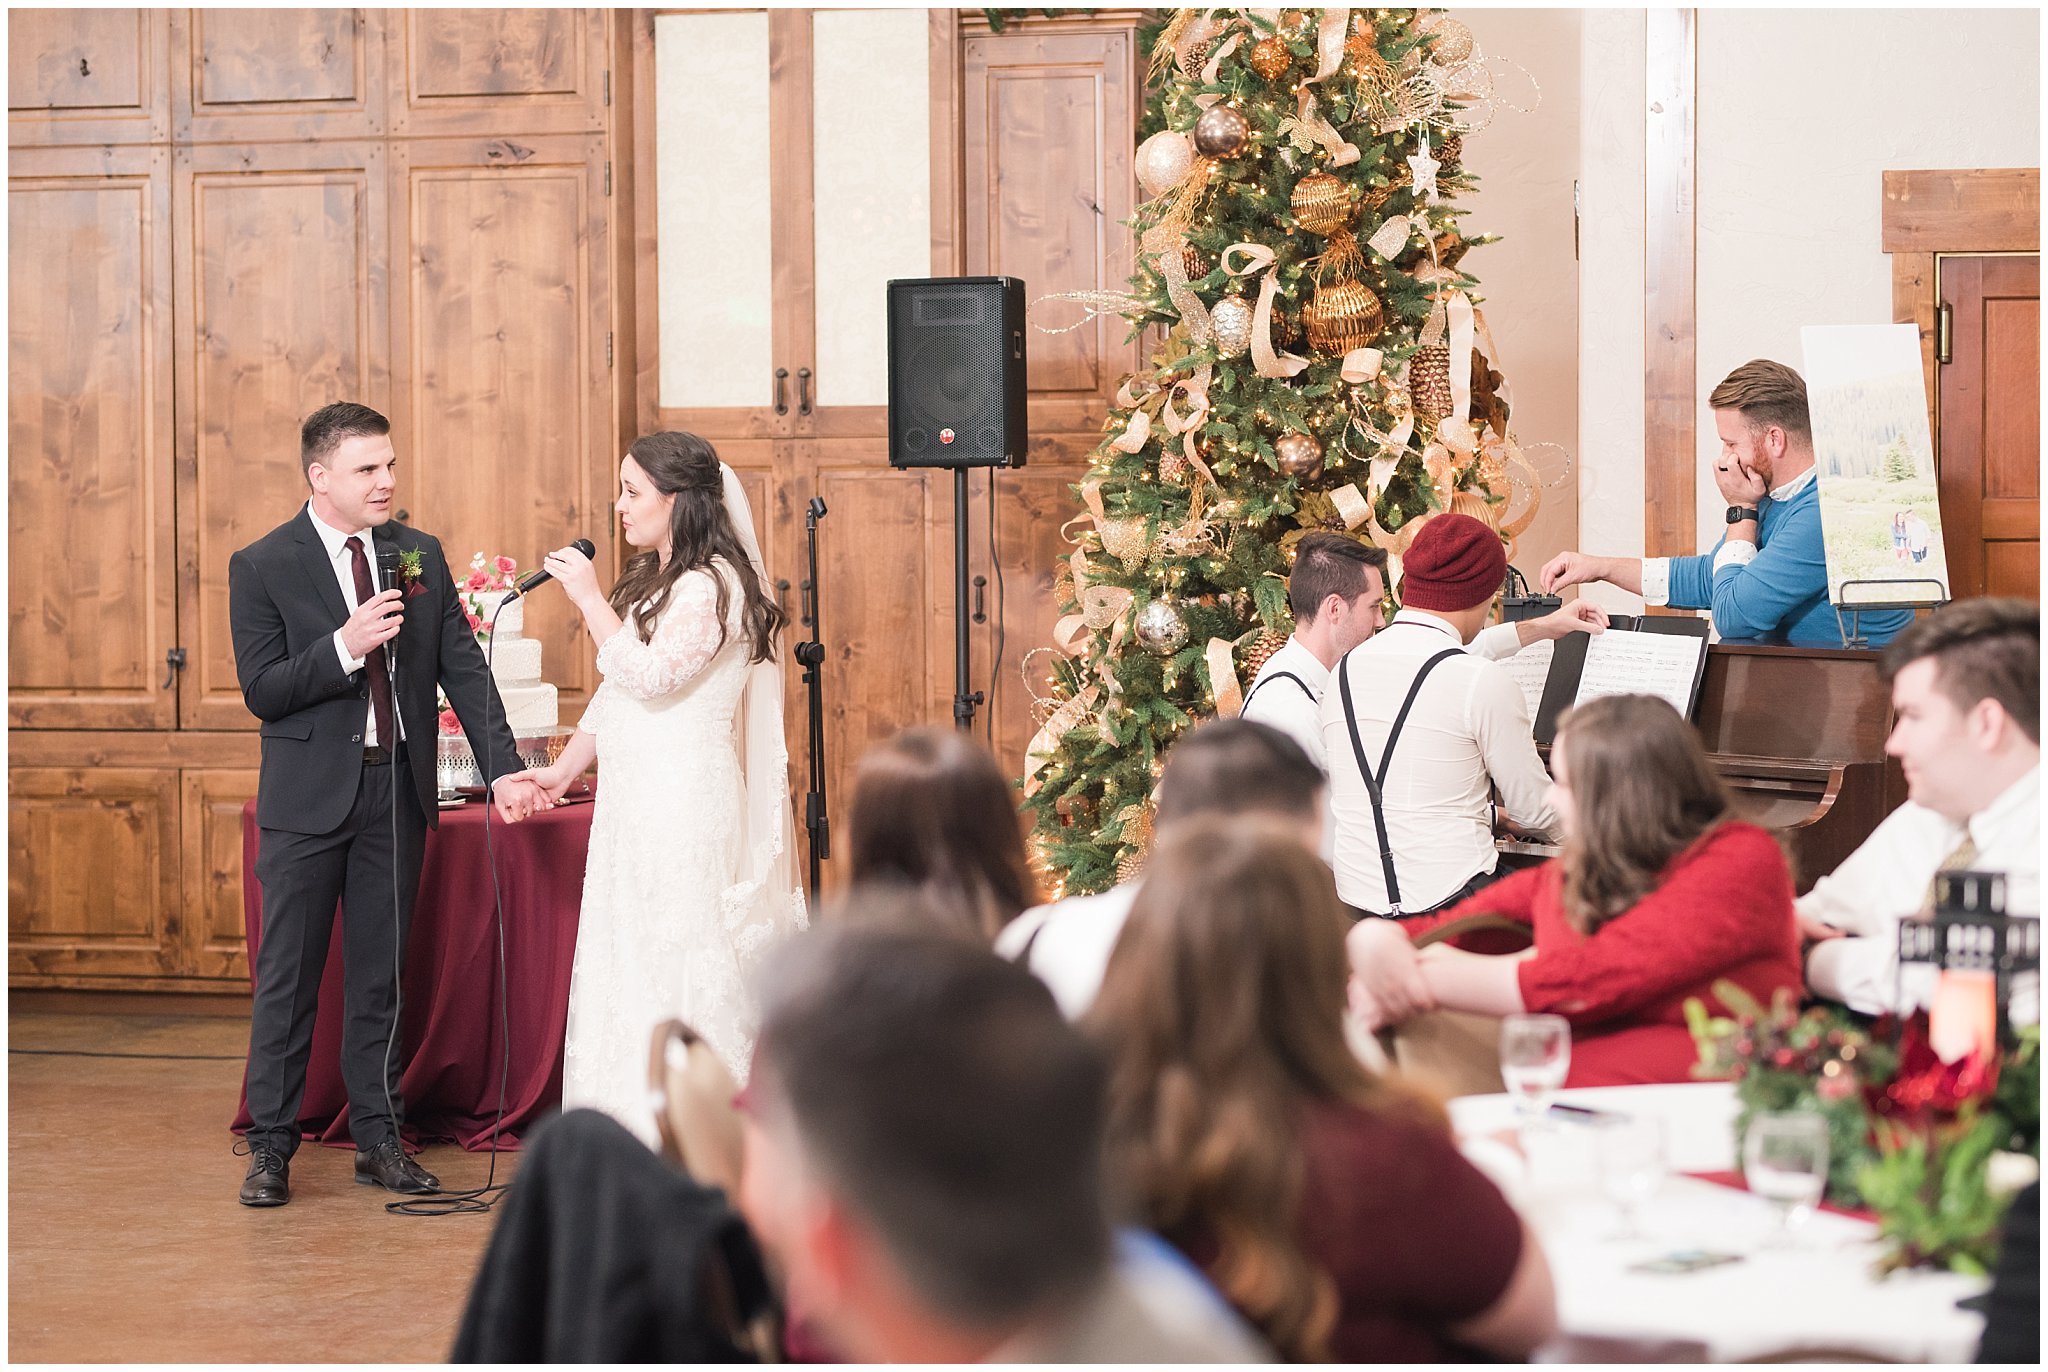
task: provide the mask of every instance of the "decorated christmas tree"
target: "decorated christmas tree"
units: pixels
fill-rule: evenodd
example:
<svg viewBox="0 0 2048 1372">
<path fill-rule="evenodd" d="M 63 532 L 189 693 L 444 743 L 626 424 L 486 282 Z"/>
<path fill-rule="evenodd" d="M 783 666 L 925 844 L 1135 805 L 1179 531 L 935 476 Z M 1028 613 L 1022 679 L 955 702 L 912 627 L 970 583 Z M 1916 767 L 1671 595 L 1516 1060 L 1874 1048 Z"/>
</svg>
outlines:
<svg viewBox="0 0 2048 1372">
<path fill-rule="evenodd" d="M 1024 782 L 1037 860 L 1059 892 L 1095 891 L 1133 875 L 1150 842 L 1151 789 L 1173 739 L 1202 717 L 1237 712 L 1245 685 L 1292 630 L 1284 585 L 1293 544 L 1309 529 L 1343 531 L 1399 555 L 1427 516 L 1450 508 L 1487 520 L 1511 543 L 1532 517 L 1540 491 L 1510 431 L 1507 391 L 1464 258 L 1477 243 L 1459 227 L 1463 141 L 1493 117 L 1497 69 L 1465 27 L 1439 11 L 1322 9 L 1173 11 L 1155 38 L 1138 177 L 1147 197 L 1133 220 L 1136 268 L 1128 295 L 1078 298 L 1084 307 L 1121 313 L 1156 351 L 1121 387 L 1078 495 L 1082 508 L 1058 576 L 1063 610 Z"/>
</svg>

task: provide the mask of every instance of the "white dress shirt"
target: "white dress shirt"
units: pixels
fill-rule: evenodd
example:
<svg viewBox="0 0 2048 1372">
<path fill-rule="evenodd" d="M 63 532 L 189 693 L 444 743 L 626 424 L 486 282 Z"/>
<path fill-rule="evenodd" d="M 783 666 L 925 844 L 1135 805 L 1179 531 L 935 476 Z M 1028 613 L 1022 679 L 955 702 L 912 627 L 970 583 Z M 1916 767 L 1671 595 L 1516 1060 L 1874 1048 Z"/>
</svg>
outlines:
<svg viewBox="0 0 2048 1372">
<path fill-rule="evenodd" d="M 1427 679 L 1406 720 L 1385 784 L 1386 820 L 1404 911 L 1429 909 L 1496 864 L 1489 786 L 1498 785 L 1509 817 L 1526 830 L 1546 830 L 1557 821 L 1545 797 L 1550 781 L 1537 752 L 1524 696 L 1511 675 L 1490 656 L 1520 642 L 1517 628 L 1506 624 L 1487 631 L 1471 650 L 1439 665 Z M 1450 623 L 1425 611 L 1403 609 L 1392 623 L 1348 655 L 1352 695 L 1367 762 L 1377 767 L 1395 716 L 1424 662 L 1444 649 L 1463 646 Z M 1376 913 L 1390 910 L 1372 804 L 1357 764 L 1335 672 L 1323 700 L 1322 721 L 1330 776 L 1329 805 L 1336 833 L 1334 869 L 1338 891 L 1347 904 Z"/>
<path fill-rule="evenodd" d="M 1028 944 L 1031 953 L 1023 965 L 1050 988 L 1059 1007 L 1069 1020 L 1078 1019 L 1092 1004 L 1101 988 L 1109 958 L 1134 903 L 1140 882 L 1132 880 L 1097 894 L 1077 896 L 1027 910 L 1003 929 L 994 942 L 994 952 L 1014 961 Z"/>
<path fill-rule="evenodd" d="M 1321 725 L 1321 703 L 1331 672 L 1297 637 L 1291 636 L 1262 667 L 1249 688 L 1239 717 L 1279 729 L 1300 744 L 1319 768 L 1328 771 Z M 1295 677 L 1300 682 L 1283 679 L 1282 673 Z"/>
<path fill-rule="evenodd" d="M 1897 954 L 1897 924 L 1923 910 L 1936 872 L 1968 835 L 1979 850 L 1968 868 L 2006 873 L 2008 913 L 2038 917 L 2040 910 L 2040 772 L 2037 766 L 1962 826 L 1910 800 L 1888 816 L 1841 866 L 1796 902 L 1799 913 L 1843 929 L 1852 936 L 1818 942 L 1809 955 L 1807 971 L 1810 990 L 1864 1014 L 1909 1013 L 1930 1003 L 1935 976 L 1932 965 L 1910 965 L 1901 971 Z"/>
<path fill-rule="evenodd" d="M 308 516 L 323 544 L 346 606 L 351 615 L 359 606 L 353 568 L 353 556 L 345 541 L 352 536 L 361 540 L 369 566 L 372 585 L 378 585 L 379 576 L 370 529 L 344 531 L 336 529 L 314 514 L 310 500 L 306 508 Z M 352 656 L 345 645 L 342 630 L 337 628 L 332 639 L 337 657 L 345 673 L 351 675 L 364 670 L 367 659 Z M 374 702 L 367 705 L 363 737 L 366 748 L 381 743 L 376 733 Z M 396 721 L 396 697 L 393 693 L 394 721 L 403 733 L 402 722 Z"/>
</svg>

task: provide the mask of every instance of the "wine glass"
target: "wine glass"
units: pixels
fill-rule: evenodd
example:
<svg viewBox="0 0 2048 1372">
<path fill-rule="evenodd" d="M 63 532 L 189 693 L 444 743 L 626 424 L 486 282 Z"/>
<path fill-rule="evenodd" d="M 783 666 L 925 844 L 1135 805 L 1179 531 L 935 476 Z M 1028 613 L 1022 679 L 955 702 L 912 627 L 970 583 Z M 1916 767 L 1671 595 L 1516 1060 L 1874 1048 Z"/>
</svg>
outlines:
<svg viewBox="0 0 2048 1372">
<path fill-rule="evenodd" d="M 1665 1142 L 1661 1122 L 1655 1118 L 1616 1116 L 1599 1120 L 1596 1136 L 1596 1153 L 1603 1191 L 1622 1210 L 1622 1228 L 1613 1236 L 1619 1239 L 1642 1239 L 1637 1208 L 1659 1190 L 1667 1173 Z"/>
<path fill-rule="evenodd" d="M 1744 1176 L 1749 1190 L 1773 1202 L 1778 1212 L 1778 1241 L 1786 1243 L 1817 1207 L 1824 1193 L 1829 1163 L 1829 1133 L 1826 1119 L 1810 1112 L 1761 1113 L 1752 1119 L 1744 1139 Z"/>
<path fill-rule="evenodd" d="M 1567 1075 L 1570 1058 L 1570 1028 L 1567 1020 L 1560 1016 L 1540 1014 L 1514 1014 L 1503 1018 L 1500 1037 L 1501 1072 L 1504 1083 L 1515 1099 L 1518 1114 L 1524 1124 L 1541 1117 L 1551 1094 L 1561 1087 Z"/>
</svg>

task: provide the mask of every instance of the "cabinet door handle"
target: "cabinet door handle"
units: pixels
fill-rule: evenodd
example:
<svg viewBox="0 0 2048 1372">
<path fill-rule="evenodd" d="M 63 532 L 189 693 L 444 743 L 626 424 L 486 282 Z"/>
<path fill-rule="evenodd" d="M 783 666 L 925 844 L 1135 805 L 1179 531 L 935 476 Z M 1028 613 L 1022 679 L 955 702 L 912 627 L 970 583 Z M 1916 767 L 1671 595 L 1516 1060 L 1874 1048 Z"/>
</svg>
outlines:
<svg viewBox="0 0 2048 1372">
<path fill-rule="evenodd" d="M 798 375 L 799 415 L 808 417 L 812 412 L 812 403 L 810 397 L 810 381 L 813 373 L 809 367 L 799 368 Z"/>
<path fill-rule="evenodd" d="M 179 672 L 185 669 L 187 662 L 187 651 L 182 647 L 175 647 L 167 651 L 166 658 L 167 672 L 166 677 L 159 689 L 166 690 L 171 688 Z"/>
<path fill-rule="evenodd" d="M 975 624 L 987 623 L 987 615 L 985 609 L 985 591 L 987 580 L 986 576 L 976 575 L 972 581 L 974 595 L 972 619 Z"/>
<path fill-rule="evenodd" d="M 787 610 L 787 596 L 791 583 L 787 578 L 778 578 L 775 583 L 777 594 L 778 607 L 786 621 L 788 617 Z"/>
<path fill-rule="evenodd" d="M 410 517 L 409 511 L 405 509 L 400 509 L 395 512 L 394 517 L 401 524 L 409 523 Z"/>
<path fill-rule="evenodd" d="M 774 409 L 777 415 L 786 415 L 788 411 L 786 392 L 786 384 L 789 373 L 787 368 L 778 368 L 774 372 L 775 385 L 774 392 L 775 396 Z"/>
</svg>

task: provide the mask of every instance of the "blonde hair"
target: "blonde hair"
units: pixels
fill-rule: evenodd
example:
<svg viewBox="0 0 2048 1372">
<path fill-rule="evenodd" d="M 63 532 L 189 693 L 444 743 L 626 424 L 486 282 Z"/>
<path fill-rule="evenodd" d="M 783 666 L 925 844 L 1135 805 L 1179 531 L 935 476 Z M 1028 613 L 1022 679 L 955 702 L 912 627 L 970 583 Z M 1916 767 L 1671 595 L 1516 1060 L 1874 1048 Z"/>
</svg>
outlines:
<svg viewBox="0 0 2048 1372">
<path fill-rule="evenodd" d="M 1811 443 L 1811 423 L 1806 385 L 1800 373 L 1785 364 L 1758 358 L 1736 368 L 1711 392 L 1707 402 L 1713 410 L 1735 409 L 1754 427 L 1777 426 L 1790 435 Z"/>
</svg>

